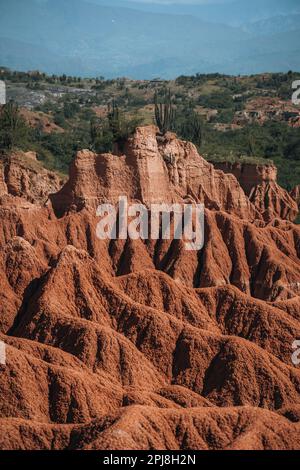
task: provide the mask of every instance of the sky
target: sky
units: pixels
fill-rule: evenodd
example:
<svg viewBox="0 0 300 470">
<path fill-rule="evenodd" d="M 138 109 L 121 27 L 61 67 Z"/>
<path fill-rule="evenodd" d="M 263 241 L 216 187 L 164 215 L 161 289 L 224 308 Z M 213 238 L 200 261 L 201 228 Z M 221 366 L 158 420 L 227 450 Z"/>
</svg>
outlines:
<svg viewBox="0 0 300 470">
<path fill-rule="evenodd" d="M 181 4 L 207 4 L 226 3 L 230 3 L 234 0 L 135 0 L 133 1 L 144 3 L 152 3 L 169 4 L 171 3 L 176 4 L 174 3 Z"/>
</svg>

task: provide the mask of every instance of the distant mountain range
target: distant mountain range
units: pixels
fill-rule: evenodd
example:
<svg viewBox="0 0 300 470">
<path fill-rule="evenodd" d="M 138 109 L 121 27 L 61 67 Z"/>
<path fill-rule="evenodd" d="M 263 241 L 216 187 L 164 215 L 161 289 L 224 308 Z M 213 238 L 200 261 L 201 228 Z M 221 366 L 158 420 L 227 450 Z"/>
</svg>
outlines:
<svg viewBox="0 0 300 470">
<path fill-rule="evenodd" d="M 170 78 L 184 74 L 215 72 L 234 74 L 245 74 L 274 71 L 300 70 L 300 27 L 299 23 L 300 5 L 298 0 L 254 0 L 250 3 L 243 0 L 217 5 L 173 5 L 153 4 L 122 0 L 9 0 L 0 0 L 0 64 L 15 69 L 26 70 L 39 69 L 49 73 L 65 73 L 73 75 L 92 76 L 102 75 L 106 77 L 127 76 L 135 78 L 150 78 L 157 77 Z"/>
<path fill-rule="evenodd" d="M 282 15 L 289 15 L 300 12 L 299 0 L 229 0 L 225 1 L 217 0 L 202 4 L 196 4 L 191 0 L 191 3 L 185 2 L 172 3 L 172 1 L 164 3 L 158 3 L 156 0 L 144 2 L 137 0 L 83 0 L 100 5 L 122 6 L 121 7 L 136 9 L 146 12 L 162 13 L 182 15 L 190 15 L 199 17 L 205 21 L 228 24 L 234 26 L 239 26 L 247 23 Z"/>
</svg>

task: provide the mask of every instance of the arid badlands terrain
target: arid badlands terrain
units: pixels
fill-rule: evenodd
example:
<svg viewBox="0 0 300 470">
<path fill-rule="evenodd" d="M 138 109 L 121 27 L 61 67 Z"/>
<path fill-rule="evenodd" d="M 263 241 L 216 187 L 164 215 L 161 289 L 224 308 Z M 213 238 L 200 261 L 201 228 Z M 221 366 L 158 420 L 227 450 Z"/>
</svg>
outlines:
<svg viewBox="0 0 300 470">
<path fill-rule="evenodd" d="M 0 366 L 1 449 L 211 449 L 300 449 L 300 367 L 292 363 L 293 343 L 300 335 L 300 226 L 293 223 L 298 213 L 299 187 L 290 195 L 276 183 L 276 167 L 235 166 L 217 169 L 203 159 L 192 144 L 178 140 L 174 134 L 158 135 L 155 126 L 138 128 L 119 155 L 97 155 L 88 151 L 79 152 L 71 165 L 69 180 L 64 182 L 55 174 L 43 169 L 32 154 L 17 154 L 1 159 L 0 174 L 0 340 L 6 344 L 6 365 Z M 126 195 L 130 201 L 139 201 L 148 206 L 153 202 L 200 202 L 205 204 L 205 244 L 201 252 L 185 250 L 182 240 L 163 241 L 99 240 L 96 235 L 96 206 L 102 202 L 117 202 L 119 195 Z"/>
</svg>

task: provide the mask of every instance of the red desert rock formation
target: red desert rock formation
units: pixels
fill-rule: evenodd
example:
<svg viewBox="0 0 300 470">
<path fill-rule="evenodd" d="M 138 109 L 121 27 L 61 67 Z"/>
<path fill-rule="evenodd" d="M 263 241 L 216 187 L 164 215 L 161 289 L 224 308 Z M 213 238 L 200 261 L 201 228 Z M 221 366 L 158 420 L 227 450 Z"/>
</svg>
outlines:
<svg viewBox="0 0 300 470">
<path fill-rule="evenodd" d="M 270 221 L 277 217 L 293 221 L 295 220 L 298 213 L 298 208 L 292 193 L 291 195 L 277 184 L 277 169 L 273 164 L 265 165 L 258 164 L 236 163 L 225 162 L 223 163 L 217 163 L 215 166 L 225 172 L 234 174 L 250 200 L 263 216 L 265 220 Z"/>
<path fill-rule="evenodd" d="M 300 228 L 284 218 L 287 213 L 280 210 L 270 221 L 265 216 L 265 207 L 252 203 L 234 175 L 217 170 L 200 156 L 192 144 L 180 141 L 172 133 L 161 138 L 154 127 L 138 128 L 135 135 L 125 146 L 124 155 L 96 155 L 87 151 L 79 152 L 71 166 L 69 181 L 59 190 L 60 181 L 46 171 L 34 171 L 22 155 L 6 163 L 0 173 L 0 272 L 0 340 L 6 344 L 6 365 L 0 369 L 0 449 L 300 449 L 300 368 L 292 363 L 293 341 L 300 337 Z M 100 241 L 96 236 L 96 207 L 99 202 L 116 202 L 120 194 L 142 203 L 195 201 L 205 203 L 205 246 L 199 253 L 186 251 L 182 241 Z M 285 208 L 287 194 L 274 183 L 275 199 Z"/>
<path fill-rule="evenodd" d="M 36 152 L 16 152 L 8 156 L 9 155 L 0 156 L 0 196 L 7 194 L 21 197 L 33 203 L 46 202 L 50 192 L 54 192 L 59 190 L 63 183 L 63 179 L 53 172 L 45 170 L 37 160 Z"/>
<path fill-rule="evenodd" d="M 298 206 L 300 205 L 300 185 L 297 185 L 292 191 L 290 194 L 293 199 L 297 202 Z"/>
<path fill-rule="evenodd" d="M 132 200 L 137 200 L 147 205 L 154 203 L 182 202 L 186 199 L 204 203 L 208 209 L 217 210 L 224 210 L 243 218 L 253 220 L 261 217 L 244 193 L 234 176 L 214 169 L 214 167 L 199 155 L 194 145 L 177 139 L 175 134 L 169 133 L 162 137 L 157 136 L 157 128 L 152 126 L 138 128 L 134 137 L 130 139 L 125 147 L 124 155 L 97 155 L 88 151 L 79 152 L 70 169 L 70 179 L 60 192 L 52 196 L 53 207 L 59 214 L 74 209 L 79 210 L 90 207 L 94 208 L 101 202 L 110 201 L 116 203 L 120 194 L 125 195 Z"/>
</svg>

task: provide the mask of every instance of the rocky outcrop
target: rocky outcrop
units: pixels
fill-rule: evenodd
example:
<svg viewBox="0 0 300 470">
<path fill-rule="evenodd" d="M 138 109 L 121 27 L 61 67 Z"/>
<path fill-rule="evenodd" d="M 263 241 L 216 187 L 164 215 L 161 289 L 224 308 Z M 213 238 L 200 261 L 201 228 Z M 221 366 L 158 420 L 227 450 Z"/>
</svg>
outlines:
<svg viewBox="0 0 300 470">
<path fill-rule="evenodd" d="M 248 197 L 255 186 L 259 186 L 265 183 L 277 183 L 277 168 L 272 164 L 267 165 L 250 163 L 225 161 L 223 162 L 215 162 L 214 167 L 219 169 L 226 173 L 233 174 L 237 179 L 239 183 L 242 187 Z"/>
<path fill-rule="evenodd" d="M 2 161 L 0 164 L 0 196 L 8 194 L 21 197 L 31 202 L 44 204 L 48 199 L 48 195 L 54 191 L 58 191 L 63 183 L 63 178 L 59 177 L 56 173 L 44 169 L 41 164 L 37 161 L 37 157 L 35 152 L 15 152 L 9 155 L 5 155 L 1 157 Z"/>
<path fill-rule="evenodd" d="M 6 366 L 0 366 L 0 429 L 0 449 L 202 449 L 208 450 L 233 449 L 300 449 L 300 368 L 291 361 L 293 341 L 300 337 L 300 227 L 269 212 L 269 221 L 264 220 L 266 208 L 252 203 L 234 176 L 215 169 L 200 156 L 191 144 L 178 140 L 172 133 L 161 138 L 154 127 L 139 128 L 124 148 L 124 155 L 99 155 L 86 151 L 78 153 L 72 165 L 68 182 L 45 204 L 52 187 L 49 173 L 33 169 L 38 163 L 26 156 L 28 160 L 15 158 L 0 171 L 0 331 L 0 340 L 6 344 Z M 99 240 L 96 235 L 97 218 L 94 209 L 100 201 L 117 202 L 119 194 L 148 205 L 153 202 L 194 201 L 205 202 L 205 245 L 199 252 L 186 252 L 182 240 Z"/>
<path fill-rule="evenodd" d="M 275 218 L 282 218 L 280 219 L 295 221 L 296 218 L 299 212 L 298 206 L 286 190 L 282 188 L 276 183 L 264 183 L 261 185 L 254 187 L 250 194 L 249 198 L 256 208 L 263 214 L 264 220 L 271 221 Z"/>
<path fill-rule="evenodd" d="M 297 203 L 299 207 L 300 204 L 300 185 L 296 186 L 291 192 L 290 195 Z"/>
<path fill-rule="evenodd" d="M 252 203 L 263 216 L 266 221 L 270 221 L 277 217 L 288 220 L 294 221 L 298 213 L 298 209 L 291 195 L 277 184 L 277 168 L 272 164 L 267 165 L 243 163 L 219 162 L 221 163 L 214 163 L 215 167 L 227 173 L 233 174 L 237 179 L 239 183 Z"/>
<path fill-rule="evenodd" d="M 168 133 L 163 137 L 159 136 L 157 128 L 152 126 L 137 129 L 135 134 L 128 142 L 124 150 L 124 155 L 113 155 L 109 154 L 97 155 L 89 151 L 79 151 L 71 166 L 69 180 L 60 192 L 51 197 L 54 208 L 57 214 L 63 214 L 71 210 L 80 210 L 85 207 L 95 208 L 98 204 L 106 201 L 117 202 L 119 196 L 124 195 L 130 200 L 140 201 L 148 206 L 152 203 L 184 202 L 187 198 L 199 203 L 204 203 L 207 208 L 213 210 L 223 210 L 237 215 L 243 218 L 253 220 L 260 217 L 259 213 L 251 203 L 233 175 L 227 175 L 217 170 L 203 158 L 199 155 L 194 145 L 177 139 L 176 134 Z"/>
<path fill-rule="evenodd" d="M 291 196 L 277 184 L 277 168 L 273 166 L 221 163 L 213 166 L 200 156 L 193 144 L 179 140 L 175 134 L 169 133 L 162 137 L 157 132 L 157 128 L 152 126 L 138 128 L 133 138 L 128 141 L 123 154 L 116 155 L 108 154 L 97 155 L 87 150 L 78 152 L 70 170 L 69 180 L 59 193 L 50 197 L 57 215 L 62 215 L 67 212 L 81 210 L 85 207 L 96 208 L 99 203 L 107 202 L 116 203 L 120 195 L 124 195 L 130 200 L 142 202 L 148 206 L 152 203 L 163 203 L 182 202 L 189 200 L 204 204 L 206 208 L 218 211 L 222 210 L 248 220 L 263 219 L 268 222 L 277 217 L 293 221 L 298 213 L 298 208 Z"/>
</svg>

